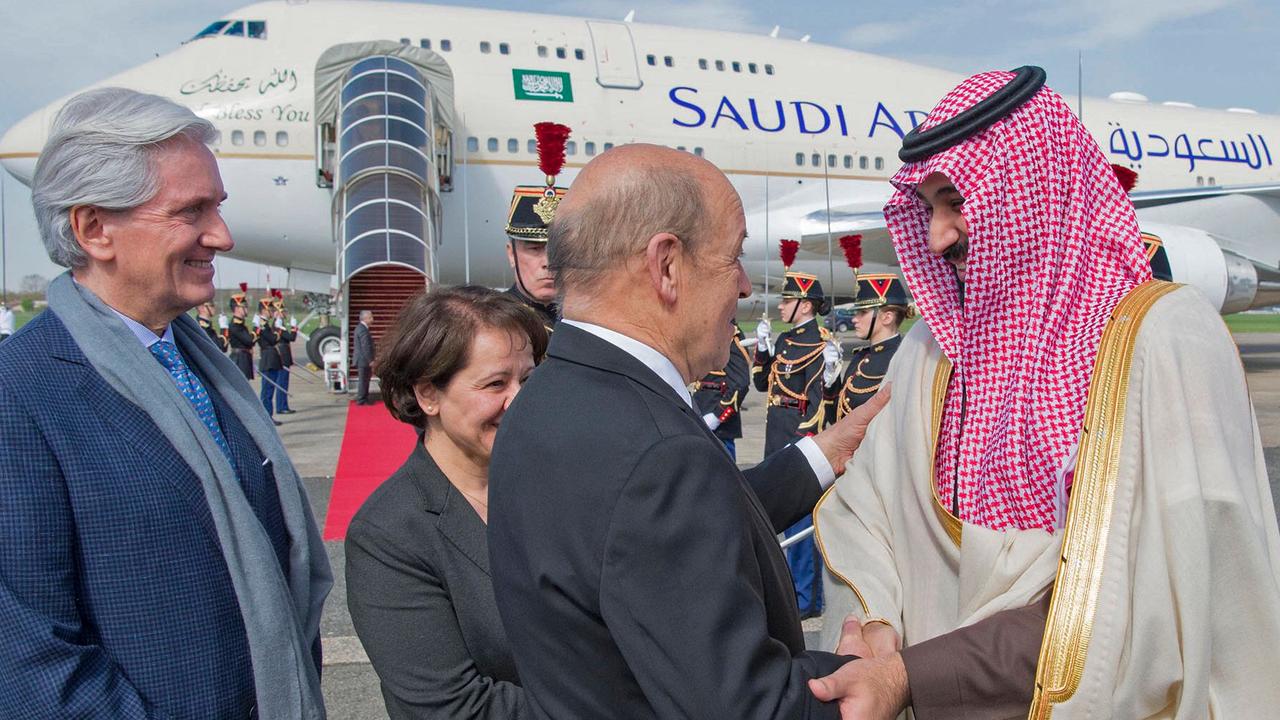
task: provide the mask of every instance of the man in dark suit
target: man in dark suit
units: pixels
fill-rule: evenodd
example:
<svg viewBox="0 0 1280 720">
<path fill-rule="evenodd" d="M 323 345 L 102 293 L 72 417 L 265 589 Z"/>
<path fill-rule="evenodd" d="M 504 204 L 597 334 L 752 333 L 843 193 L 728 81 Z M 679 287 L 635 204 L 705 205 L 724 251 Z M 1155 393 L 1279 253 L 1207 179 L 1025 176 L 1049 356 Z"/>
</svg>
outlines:
<svg viewBox="0 0 1280 720">
<path fill-rule="evenodd" d="M 231 325 L 226 329 L 227 339 L 231 360 L 247 380 L 251 381 L 253 377 L 253 349 L 256 339 L 253 331 L 246 322 L 248 303 L 246 293 L 247 283 L 241 283 L 241 292 L 232 295 L 229 301 L 229 307 L 232 313 Z"/>
<path fill-rule="evenodd" d="M 217 208 L 226 197 L 214 157 L 206 145 L 215 134 L 211 124 L 165 98 L 105 87 L 72 98 L 56 118 L 35 170 L 31 193 L 43 240 L 53 261 L 71 268 L 49 285 L 49 308 L 0 348 L 0 602 L 0 718 L 240 718 L 320 720 L 325 715 L 319 687 L 319 613 L 332 576 L 300 479 L 244 377 L 186 313 L 214 296 L 212 260 L 234 245 Z M 137 205 L 99 207 L 102 198 L 131 198 Z"/>
<path fill-rule="evenodd" d="M 694 408 L 686 385 L 727 362 L 738 299 L 751 291 L 739 258 L 746 232 L 741 200 L 723 174 L 700 157 L 665 148 L 634 143 L 603 153 L 582 169 L 551 225 L 549 255 L 563 299 L 563 314 L 544 361 L 514 400 L 499 426 L 490 469 L 490 563 L 498 606 L 533 713 L 540 718 L 836 718 L 837 706 L 818 702 L 807 682 L 832 672 L 852 658 L 805 650 L 799 615 L 777 533 L 811 511 L 834 467 L 842 468 L 882 399 L 825 433 L 787 447 L 743 474 Z"/>
<path fill-rule="evenodd" d="M 375 345 L 370 329 L 373 319 L 373 313 L 369 310 L 362 310 L 359 316 L 359 321 L 354 332 L 354 354 L 353 361 L 357 368 L 358 381 L 355 401 L 356 405 L 372 405 L 373 403 L 368 397 L 368 393 L 373 361 L 376 357 Z"/>
</svg>

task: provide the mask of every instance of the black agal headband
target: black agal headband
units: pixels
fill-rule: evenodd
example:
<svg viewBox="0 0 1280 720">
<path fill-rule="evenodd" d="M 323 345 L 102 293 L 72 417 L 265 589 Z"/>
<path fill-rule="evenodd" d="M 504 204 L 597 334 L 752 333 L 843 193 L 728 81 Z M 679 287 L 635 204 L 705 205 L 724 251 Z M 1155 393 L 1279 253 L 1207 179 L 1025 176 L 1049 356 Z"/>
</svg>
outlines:
<svg viewBox="0 0 1280 720">
<path fill-rule="evenodd" d="M 1047 73 L 1040 67 L 1027 65 L 1014 69 L 1015 77 L 1003 87 L 981 101 L 951 118 L 926 131 L 917 126 L 905 136 L 898 157 L 905 163 L 917 162 L 948 149 L 985 130 L 1020 107 L 1043 87 Z"/>
</svg>

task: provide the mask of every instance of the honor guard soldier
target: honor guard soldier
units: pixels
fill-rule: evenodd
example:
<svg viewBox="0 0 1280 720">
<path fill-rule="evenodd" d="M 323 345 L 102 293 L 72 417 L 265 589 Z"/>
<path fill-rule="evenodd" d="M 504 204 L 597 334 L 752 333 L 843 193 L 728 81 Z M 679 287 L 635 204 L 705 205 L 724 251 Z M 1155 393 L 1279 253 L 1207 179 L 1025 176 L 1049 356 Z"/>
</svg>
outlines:
<svg viewBox="0 0 1280 720">
<path fill-rule="evenodd" d="M 197 320 L 199 326 L 220 350 L 225 353 L 228 347 L 227 342 L 220 331 L 226 327 L 225 316 L 219 317 L 219 326 L 215 329 L 213 322 L 214 305 L 210 301 L 199 305 Z"/>
<path fill-rule="evenodd" d="M 283 374 L 280 355 L 277 345 L 279 341 L 279 332 L 276 328 L 273 316 L 274 310 L 272 298 L 261 298 L 258 315 L 255 319 L 255 341 L 259 348 L 259 360 L 258 369 L 261 375 L 260 399 L 267 413 L 276 425 L 281 425 L 279 421 L 274 419 L 274 397 L 280 387 L 279 376 Z"/>
<path fill-rule="evenodd" d="M 731 341 L 728 363 L 722 371 L 712 371 L 690 387 L 695 406 L 707 425 L 724 444 L 736 461 L 736 439 L 743 437 L 740 410 L 751 383 L 751 359 L 741 343 L 744 338 L 742 331 L 735 325 L 736 335 Z"/>
<path fill-rule="evenodd" d="M 754 365 L 756 390 L 768 392 L 766 423 L 765 457 L 800 438 L 820 432 L 827 420 L 830 398 L 839 380 L 840 348 L 829 333 L 816 319 L 830 310 L 816 275 L 787 271 L 779 311 L 784 321 L 793 326 L 773 340 L 771 325 L 766 318 L 757 327 L 757 342 Z M 822 575 L 821 558 L 815 551 L 813 538 L 809 537 L 788 547 L 787 554 L 802 618 L 822 614 Z M 789 267 L 799 244 L 794 241 L 783 240 L 783 264 Z M 788 538 L 811 527 L 811 519 L 807 517 L 786 531 Z"/>
<path fill-rule="evenodd" d="M 913 313 L 904 285 L 899 278 L 891 274 L 864 274 L 857 277 L 858 292 L 855 299 L 854 332 L 858 337 L 869 341 L 868 345 L 855 350 L 846 371 L 837 402 L 837 419 L 842 418 L 872 397 L 878 390 L 901 340 L 899 329 L 903 321 L 911 317 Z"/>
<path fill-rule="evenodd" d="M 505 230 L 509 239 L 507 250 L 508 260 L 514 272 L 515 282 L 506 292 L 537 312 L 549 333 L 558 319 L 554 276 L 547 266 L 548 226 L 566 189 L 555 185 L 555 178 L 563 167 L 565 156 L 565 147 L 570 130 L 567 126 L 542 121 L 535 125 L 540 168 L 545 175 L 545 185 L 515 187 Z"/>
<path fill-rule="evenodd" d="M 295 412 L 289 406 L 288 393 L 292 371 L 294 364 L 291 343 L 297 338 L 297 321 L 287 313 L 284 307 L 283 293 L 279 290 L 273 290 L 274 326 L 277 333 L 277 350 L 280 356 L 281 368 L 279 375 L 279 388 L 275 396 L 276 414 L 291 414 Z"/>
<path fill-rule="evenodd" d="M 244 375 L 246 379 L 251 381 L 254 377 L 253 366 L 253 348 L 256 339 L 253 330 L 245 324 L 248 304 L 247 295 L 247 283 L 240 283 L 240 292 L 232 295 L 229 301 L 229 307 L 233 316 L 230 325 L 226 330 L 231 359 Z"/>
</svg>

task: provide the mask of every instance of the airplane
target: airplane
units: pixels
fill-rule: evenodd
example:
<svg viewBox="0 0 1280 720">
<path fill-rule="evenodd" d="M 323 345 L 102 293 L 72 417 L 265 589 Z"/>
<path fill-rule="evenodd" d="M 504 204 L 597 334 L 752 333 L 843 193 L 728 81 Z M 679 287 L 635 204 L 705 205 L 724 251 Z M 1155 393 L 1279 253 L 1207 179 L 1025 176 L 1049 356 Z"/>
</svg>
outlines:
<svg viewBox="0 0 1280 720">
<path fill-rule="evenodd" d="M 351 0 L 274 0 L 244 7 L 214 21 L 171 52 L 93 85 L 126 87 L 171 97 L 214 123 L 219 134 L 213 145 L 229 196 L 223 212 L 237 244 L 230 256 L 289 269 L 288 288 L 334 296 L 343 325 L 314 333 L 308 349 L 314 363 L 332 348 L 346 352 L 355 308 L 395 306 L 426 281 L 506 286 L 512 281 L 504 250 L 507 201 L 514 186 L 540 184 L 532 127 L 538 121 L 562 122 L 573 130 L 559 184 L 567 185 L 591 157 L 624 142 L 655 142 L 705 157 L 724 171 L 742 197 L 749 225 L 744 263 L 755 287 L 767 292 L 780 284 L 779 238 L 802 242 L 794 269 L 817 274 L 835 295 L 852 295 L 854 280 L 834 239 L 860 233 L 868 271 L 896 268 L 882 213 L 903 135 L 921 122 L 931 106 L 963 78 L 953 73 L 812 42 L 640 23 L 442 6 Z M 1225 314 L 1280 302 L 1280 119 L 1243 108 L 1212 110 L 1122 92 L 1072 103 L 1112 163 L 1138 173 L 1133 199 L 1145 235 L 1161 240 L 1173 280 L 1197 286 Z M 0 137 L 0 164 L 27 185 L 62 97 L 22 120 Z"/>
</svg>

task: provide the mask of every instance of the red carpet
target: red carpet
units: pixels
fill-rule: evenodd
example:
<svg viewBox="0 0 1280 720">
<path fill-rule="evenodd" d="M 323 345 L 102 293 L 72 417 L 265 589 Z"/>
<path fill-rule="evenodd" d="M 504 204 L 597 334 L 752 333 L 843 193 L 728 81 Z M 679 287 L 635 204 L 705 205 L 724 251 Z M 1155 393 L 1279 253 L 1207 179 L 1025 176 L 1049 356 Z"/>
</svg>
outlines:
<svg viewBox="0 0 1280 720">
<path fill-rule="evenodd" d="M 371 493 L 403 464 L 417 439 L 416 431 L 412 426 L 395 420 L 383 404 L 379 402 L 371 406 L 349 405 L 344 434 L 330 497 L 323 537 L 326 541 L 344 539 L 351 518 Z"/>
</svg>

